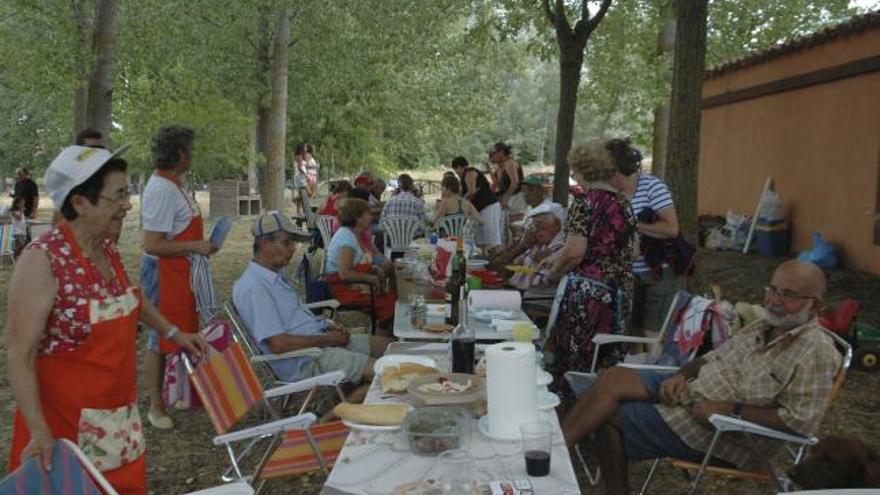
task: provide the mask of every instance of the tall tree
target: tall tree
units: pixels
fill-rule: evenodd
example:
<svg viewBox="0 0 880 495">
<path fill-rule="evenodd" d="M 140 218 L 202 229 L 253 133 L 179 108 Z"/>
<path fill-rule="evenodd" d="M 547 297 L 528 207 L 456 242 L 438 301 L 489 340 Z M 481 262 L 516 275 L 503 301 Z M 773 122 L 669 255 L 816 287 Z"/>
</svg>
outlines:
<svg viewBox="0 0 880 495">
<path fill-rule="evenodd" d="M 116 0 L 97 0 L 95 6 L 95 21 L 92 42 L 94 61 L 89 80 L 85 122 L 86 126 L 96 129 L 109 139 L 112 121 L 116 34 Z"/>
<path fill-rule="evenodd" d="M 653 118 L 652 173 L 662 179 L 665 175 L 669 125 L 669 99 L 658 101 L 653 110 Z M 667 0 L 663 9 L 665 19 L 662 23 L 657 39 L 657 47 L 655 61 L 655 66 L 661 75 L 661 79 L 669 83 L 671 74 L 666 63 L 666 55 L 672 52 L 674 46 L 675 34 L 674 0 Z"/>
<path fill-rule="evenodd" d="M 581 0 L 579 17 L 573 29 L 569 21 L 563 0 L 555 0 L 553 8 L 550 4 L 550 0 L 542 0 L 543 8 L 548 21 L 554 28 L 559 49 L 560 86 L 559 105 L 557 117 L 557 131 L 555 147 L 555 170 L 553 194 L 554 201 L 567 205 L 569 192 L 569 165 L 567 159 L 572 144 L 578 93 L 584 57 L 584 50 L 590 37 L 605 15 L 612 0 L 603 0 L 596 14 L 591 18 L 588 0 Z"/>
<path fill-rule="evenodd" d="M 666 179 L 672 190 L 683 234 L 690 242 L 695 242 L 697 237 L 697 195 L 700 140 L 700 105 L 705 64 L 708 0 L 676 0 L 676 29 L 671 97 L 670 102 L 670 119 L 667 156 Z"/>
<path fill-rule="evenodd" d="M 272 57 L 272 87 L 271 106 L 269 118 L 267 163 L 266 168 L 266 194 L 263 198 L 263 203 L 266 209 L 283 210 L 285 205 L 284 197 L 285 179 L 285 154 L 288 88 L 289 47 L 290 43 L 290 10 L 282 1 L 277 8 L 276 17 L 276 25 Z"/>
</svg>

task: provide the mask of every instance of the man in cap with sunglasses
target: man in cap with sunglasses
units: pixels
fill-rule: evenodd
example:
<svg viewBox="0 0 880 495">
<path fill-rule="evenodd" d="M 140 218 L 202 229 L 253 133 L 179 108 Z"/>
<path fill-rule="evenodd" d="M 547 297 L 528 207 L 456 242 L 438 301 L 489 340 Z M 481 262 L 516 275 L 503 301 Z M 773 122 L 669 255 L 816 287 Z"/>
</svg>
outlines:
<svg viewBox="0 0 880 495">
<path fill-rule="evenodd" d="M 608 494 L 628 493 L 627 461 L 672 457 L 700 463 L 712 442 L 715 431 L 708 421 L 712 414 L 731 416 L 776 430 L 802 436 L 815 435 L 832 391 L 834 381 L 841 368 L 842 358 L 832 339 L 815 320 L 827 289 L 824 273 L 814 264 L 789 260 L 778 267 L 765 291 L 766 318 L 744 328 L 721 346 L 694 360 L 671 375 L 616 366 L 603 372 L 594 387 L 582 394 L 563 422 L 563 432 L 569 448 L 594 432 L 602 455 L 600 463 Z M 756 462 L 765 461 L 781 443 L 765 437 L 749 437 L 733 433 L 716 444 L 712 456 L 741 468 L 754 468 Z"/>
</svg>

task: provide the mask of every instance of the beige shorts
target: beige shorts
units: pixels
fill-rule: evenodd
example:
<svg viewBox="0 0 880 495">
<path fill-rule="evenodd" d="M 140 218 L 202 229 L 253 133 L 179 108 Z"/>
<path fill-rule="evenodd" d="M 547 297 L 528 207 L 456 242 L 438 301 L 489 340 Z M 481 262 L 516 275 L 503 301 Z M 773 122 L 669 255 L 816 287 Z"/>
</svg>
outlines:
<svg viewBox="0 0 880 495">
<path fill-rule="evenodd" d="M 303 365 L 300 370 L 300 378 L 307 378 L 333 371 L 340 370 L 344 372 L 347 380 L 351 383 L 358 384 L 362 381 L 364 369 L 370 356 L 370 334 L 351 334 L 348 346 L 344 347 L 328 347 L 322 348 L 322 355 Z"/>
</svg>

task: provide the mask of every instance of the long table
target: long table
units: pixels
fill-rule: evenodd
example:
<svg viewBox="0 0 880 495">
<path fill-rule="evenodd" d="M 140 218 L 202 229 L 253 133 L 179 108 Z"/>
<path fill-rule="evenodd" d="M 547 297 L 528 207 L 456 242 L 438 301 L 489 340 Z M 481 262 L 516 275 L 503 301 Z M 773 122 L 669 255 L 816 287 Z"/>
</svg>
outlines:
<svg viewBox="0 0 880 495">
<path fill-rule="evenodd" d="M 439 333 L 425 331 L 411 326 L 411 309 L 410 304 L 398 300 L 395 306 L 393 336 L 402 341 L 430 341 L 445 340 L 449 338 L 450 333 Z M 477 341 L 494 341 L 509 340 L 513 338 L 512 331 L 498 331 L 491 327 L 489 321 L 480 320 L 468 314 L 468 326 L 474 329 Z M 520 309 L 513 319 L 527 321 L 531 321 L 526 313 Z M 534 328 L 533 339 L 540 338 L 540 329 Z"/>
<path fill-rule="evenodd" d="M 349 435 L 337 461 L 322 490 L 322 495 L 392 495 L 400 485 L 429 479 L 437 474 L 439 467 L 435 457 L 421 457 L 410 452 L 406 439 L 402 432 L 378 433 L 354 430 Z M 543 477 L 527 477 L 520 442 L 502 442 L 490 440 L 478 431 L 476 419 L 470 422 L 466 439 L 463 443 L 474 459 L 473 471 L 484 478 L 488 476 L 492 480 L 508 480 L 529 479 L 536 494 L 573 495 L 580 493 L 574 470 L 562 436 L 561 428 L 555 414 L 549 413 L 545 417 L 554 427 L 550 475 Z M 439 369 L 449 369 L 449 361 L 443 344 L 431 343 L 392 343 L 385 354 L 413 354 L 430 356 L 436 360 Z M 368 404 L 405 402 L 405 396 L 383 394 L 377 377 L 373 381 L 365 400 Z"/>
</svg>

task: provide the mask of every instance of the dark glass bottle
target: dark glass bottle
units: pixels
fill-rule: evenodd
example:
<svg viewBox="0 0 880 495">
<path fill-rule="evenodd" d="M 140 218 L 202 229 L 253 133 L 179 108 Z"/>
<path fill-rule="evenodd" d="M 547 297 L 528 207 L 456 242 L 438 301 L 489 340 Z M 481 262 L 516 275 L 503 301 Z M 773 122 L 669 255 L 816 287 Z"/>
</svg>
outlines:
<svg viewBox="0 0 880 495">
<path fill-rule="evenodd" d="M 467 305 L 464 287 L 460 288 L 459 309 L 459 321 L 452 333 L 451 339 L 452 347 L 452 372 L 474 374 L 475 348 L 475 332 L 467 323 Z"/>
</svg>

